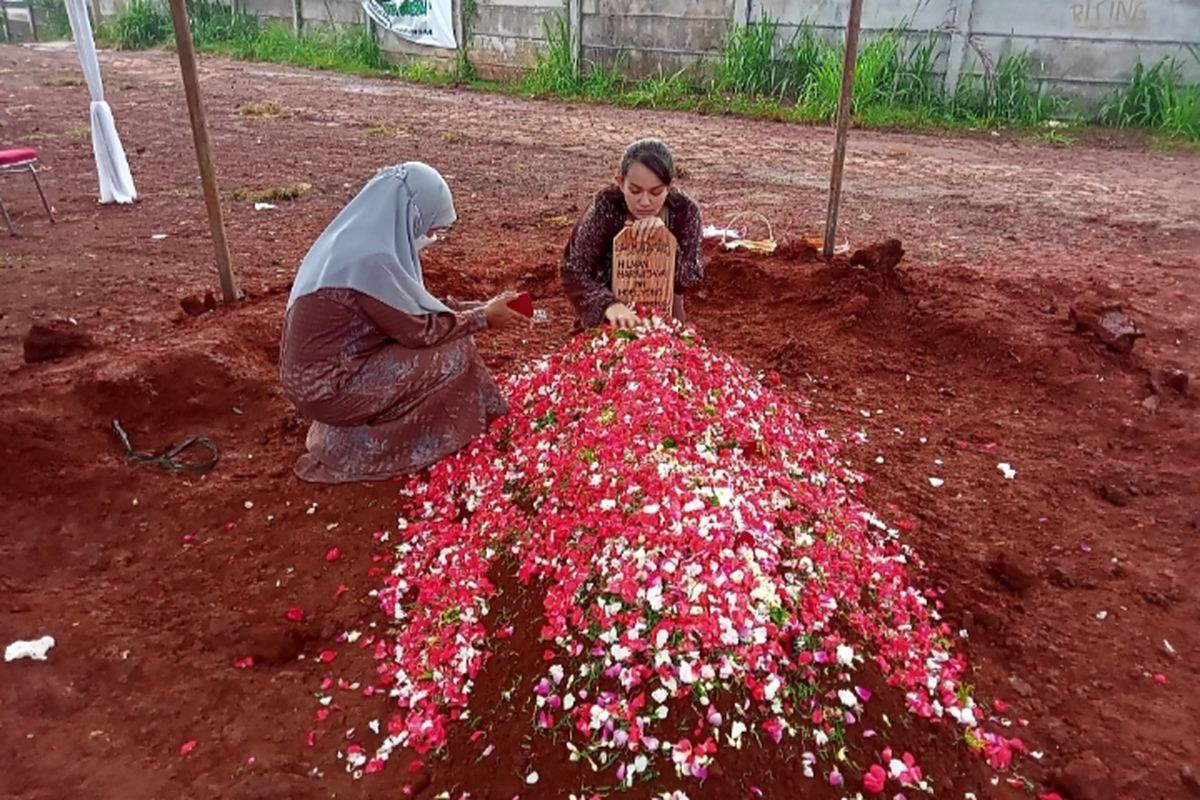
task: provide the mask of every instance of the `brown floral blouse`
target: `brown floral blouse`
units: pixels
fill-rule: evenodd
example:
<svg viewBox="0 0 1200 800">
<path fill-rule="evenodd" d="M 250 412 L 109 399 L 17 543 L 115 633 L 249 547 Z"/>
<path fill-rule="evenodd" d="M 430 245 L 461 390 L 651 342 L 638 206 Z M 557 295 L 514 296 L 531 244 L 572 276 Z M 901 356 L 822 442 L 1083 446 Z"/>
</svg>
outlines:
<svg viewBox="0 0 1200 800">
<path fill-rule="evenodd" d="M 618 300 L 611 291 L 613 248 L 613 241 L 631 218 L 621 190 L 614 185 L 599 192 L 577 223 L 568 242 L 561 268 L 561 275 L 565 293 L 577 312 L 577 327 L 584 329 L 604 323 L 606 309 Z M 666 224 L 678 241 L 674 289 L 676 297 L 675 317 L 682 320 L 682 295 L 699 284 L 704 276 L 702 249 L 702 216 L 698 204 L 680 189 L 671 188 L 664 206 Z"/>
</svg>

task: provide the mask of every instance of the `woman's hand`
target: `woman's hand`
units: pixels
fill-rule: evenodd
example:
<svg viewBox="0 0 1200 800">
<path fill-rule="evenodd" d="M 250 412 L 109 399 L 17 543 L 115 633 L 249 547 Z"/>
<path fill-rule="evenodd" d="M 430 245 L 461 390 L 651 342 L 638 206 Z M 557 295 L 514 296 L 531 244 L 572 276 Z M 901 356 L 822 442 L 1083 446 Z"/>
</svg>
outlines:
<svg viewBox="0 0 1200 800">
<path fill-rule="evenodd" d="M 660 228 L 665 227 L 664 221 L 658 216 L 654 216 L 636 220 L 631 226 L 633 234 L 634 243 L 639 245 L 646 241 L 652 232 Z"/>
<path fill-rule="evenodd" d="M 525 317 L 507 305 L 519 295 L 515 291 L 506 291 L 484 304 L 483 309 L 490 329 L 500 329 L 518 321 L 527 321 Z"/>
<path fill-rule="evenodd" d="M 618 302 L 611 305 L 605 310 L 605 318 L 609 324 L 619 329 L 632 329 L 638 322 L 638 317 L 629 307 L 622 303 Z"/>
</svg>

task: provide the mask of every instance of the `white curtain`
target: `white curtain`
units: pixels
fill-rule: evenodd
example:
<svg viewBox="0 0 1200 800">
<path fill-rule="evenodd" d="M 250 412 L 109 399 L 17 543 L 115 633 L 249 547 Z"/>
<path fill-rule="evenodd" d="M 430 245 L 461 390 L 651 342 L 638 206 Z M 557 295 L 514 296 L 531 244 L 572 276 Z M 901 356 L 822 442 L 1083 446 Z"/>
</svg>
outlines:
<svg viewBox="0 0 1200 800">
<path fill-rule="evenodd" d="M 102 82 L 86 0 L 64 0 L 85 79 L 92 99 L 90 109 L 91 135 L 98 174 L 101 203 L 133 203 L 137 195 L 127 161 L 109 105 L 104 100 Z"/>
</svg>

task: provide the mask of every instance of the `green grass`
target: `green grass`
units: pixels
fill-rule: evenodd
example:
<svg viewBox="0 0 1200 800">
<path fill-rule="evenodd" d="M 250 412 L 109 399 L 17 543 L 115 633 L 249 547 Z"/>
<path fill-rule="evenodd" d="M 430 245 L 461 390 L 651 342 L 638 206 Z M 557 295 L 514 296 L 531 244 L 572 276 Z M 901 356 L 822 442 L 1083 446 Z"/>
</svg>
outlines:
<svg viewBox="0 0 1200 800">
<path fill-rule="evenodd" d="M 956 88 L 951 107 L 957 116 L 968 116 L 991 123 L 1018 126 L 1039 125 L 1066 110 L 1065 101 L 1044 91 L 1043 85 L 1032 76 L 1032 59 L 1026 53 L 1003 58 L 992 75 L 964 74 Z"/>
<path fill-rule="evenodd" d="M 776 59 L 775 44 L 778 33 L 778 23 L 772 22 L 765 13 L 758 21 L 744 27 L 734 26 L 727 37 L 722 53 L 715 67 L 714 88 L 721 93 L 746 95 L 750 97 L 781 96 L 783 63 Z"/>
<path fill-rule="evenodd" d="M 852 112 L 861 124 L 897 127 L 996 125 L 1037 126 L 1062 109 L 1062 102 L 1046 93 L 1033 75 L 1032 60 L 1022 55 L 1005 58 L 991 74 L 966 76 L 951 93 L 943 89 L 941 77 L 934 72 L 938 41 L 934 35 L 917 38 L 902 26 L 862 42 L 856 60 Z M 777 118 L 823 121 L 834 118 L 840 95 L 845 52 L 844 43 L 826 41 L 807 23 L 800 24 L 786 41 L 782 37 L 782 27 L 765 15 L 751 25 L 732 27 L 714 70 L 709 93 L 725 100 L 709 98 L 701 108 Z M 789 101 L 798 109 L 791 112 L 782 106 Z"/>
<path fill-rule="evenodd" d="M 683 70 L 669 75 L 661 73 L 657 76 L 649 77 L 633 85 L 619 95 L 619 102 L 623 105 L 636 108 L 689 108 L 694 107 L 697 91 L 693 81 L 689 80 Z"/>
<path fill-rule="evenodd" d="M 69 16 L 63 0 L 33 0 L 33 7 L 44 11 L 44 21 L 38 30 L 40 40 L 63 40 L 72 38 Z M 0 30 L 0 37 L 4 36 L 2 30 Z"/>
<path fill-rule="evenodd" d="M 1074 145 L 1077 141 L 1074 137 L 1057 130 L 1051 130 L 1038 134 L 1035 138 L 1043 143 L 1058 147 L 1068 147 Z"/>
<path fill-rule="evenodd" d="M 437 85 L 450 84 L 457 80 L 462 73 L 462 63 L 458 62 L 454 73 L 439 69 L 428 63 L 414 60 L 406 63 L 397 69 L 398 75 L 404 79 L 414 82 Z"/>
<path fill-rule="evenodd" d="M 298 35 L 280 24 L 266 23 L 214 0 L 188 0 L 192 32 L 198 50 L 238 58 L 364 75 L 387 75 L 427 84 L 464 83 L 482 90 L 645 108 L 686 110 L 800 122 L 829 122 L 836 113 L 842 76 L 844 43 L 824 38 L 807 22 L 788 30 L 765 15 L 749 26 L 731 25 L 722 51 L 714 63 L 694 70 L 654 75 L 637 82 L 624 79 L 620 54 L 610 64 L 574 63 L 568 22 L 561 12 L 546 16 L 544 44 L 532 69 L 516 82 L 499 83 L 476 80 L 471 60 L 460 54 L 451 72 L 415 60 L 398 67 L 386 61 L 374 36 L 362 26 L 310 29 Z M 988 69 L 969 69 L 948 89 L 935 69 L 939 45 L 936 35 L 921 37 L 902 27 L 863 40 L 856 61 L 852 114 L 859 125 L 886 128 L 1011 128 L 1028 130 L 1033 137 L 1056 146 L 1070 146 L 1076 138 L 1042 128 L 1049 120 L 1072 115 L 1077 122 L 1147 129 L 1200 143 L 1200 84 L 1184 82 L 1180 63 L 1171 58 L 1151 67 L 1138 66 L 1126 87 L 1114 94 L 1093 119 L 1071 114 L 1065 100 L 1047 91 L 1038 74 L 1042 68 L 1026 54 L 1009 55 Z M 120 48 L 137 49 L 168 45 L 174 34 L 163 0 L 133 0 L 106 25 L 101 38 Z M 474 0 L 464 0 L 464 21 L 474 20 Z"/>
<path fill-rule="evenodd" d="M 555 13 L 546 16 L 543 24 L 546 46 L 538 55 L 534 66 L 518 83 L 520 90 L 533 95 L 554 95 L 564 97 L 573 97 L 582 94 L 582 82 L 573 61 L 568 22 L 563 14 Z"/>
<path fill-rule="evenodd" d="M 746 27 L 734 26 L 728 35 L 722 52 L 715 66 L 712 90 L 718 93 L 753 97 L 801 98 L 808 89 L 829 48 L 806 22 L 799 25 L 787 42 L 778 45 L 780 25 L 764 14 L 759 20 Z"/>
<path fill-rule="evenodd" d="M 396 73 L 395 69 L 384 59 L 375 39 L 362 27 L 353 27 L 334 30 L 321 28 L 305 30 L 298 36 L 281 24 L 269 24 L 262 27 L 254 37 L 227 42 L 199 40 L 196 46 L 202 51 L 220 53 L 247 60 L 270 62 L 354 74 L 367 75 Z"/>
<path fill-rule="evenodd" d="M 334 29 L 318 28 L 304 31 L 298 36 L 281 24 L 261 22 L 257 17 L 237 11 L 214 0 L 188 0 L 191 33 L 198 51 L 225 55 L 241 59 L 285 64 L 355 74 L 396 74 L 397 70 L 384 58 L 376 40 L 364 26 L 353 26 Z M 166 45 L 173 40 L 173 27 L 169 13 L 163 3 L 155 0 L 133 0 L 107 24 L 101 34 L 102 40 L 120 49 L 145 49 Z M 426 71 L 422 77 L 431 77 Z"/>
<path fill-rule="evenodd" d="M 1200 143 L 1200 83 L 1187 84 L 1183 81 L 1181 64 L 1174 59 L 1166 59 L 1149 68 L 1139 63 L 1135 68 L 1128 85 L 1113 95 L 1101 109 L 1100 120 L 1103 124 L 1121 128 L 1137 127 L 1155 129 Z"/>
<path fill-rule="evenodd" d="M 252 15 L 238 12 L 231 7 L 212 0 L 188 0 L 188 10 L 190 27 L 193 39 L 199 49 L 222 47 L 235 51 L 252 48 L 254 42 L 262 33 L 265 27 L 258 18 Z"/>
<path fill-rule="evenodd" d="M 130 0 L 123 10 L 107 23 L 101 34 L 101 38 L 119 49 L 126 50 L 146 49 L 161 46 L 173 37 L 173 28 L 171 19 L 164 5 L 154 0 Z"/>
</svg>

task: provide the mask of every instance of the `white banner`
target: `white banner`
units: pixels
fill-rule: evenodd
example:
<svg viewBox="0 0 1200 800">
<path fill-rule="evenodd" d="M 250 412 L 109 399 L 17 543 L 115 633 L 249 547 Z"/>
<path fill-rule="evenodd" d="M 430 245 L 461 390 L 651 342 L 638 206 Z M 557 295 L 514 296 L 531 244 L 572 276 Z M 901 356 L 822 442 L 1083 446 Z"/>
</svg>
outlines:
<svg viewBox="0 0 1200 800">
<path fill-rule="evenodd" d="M 382 27 L 409 41 L 420 44 L 450 49 L 456 48 L 452 11 L 452 0 L 362 0 L 362 5 L 371 18 Z"/>
</svg>

